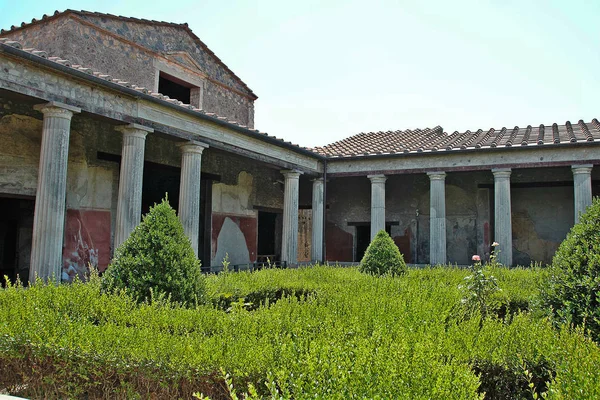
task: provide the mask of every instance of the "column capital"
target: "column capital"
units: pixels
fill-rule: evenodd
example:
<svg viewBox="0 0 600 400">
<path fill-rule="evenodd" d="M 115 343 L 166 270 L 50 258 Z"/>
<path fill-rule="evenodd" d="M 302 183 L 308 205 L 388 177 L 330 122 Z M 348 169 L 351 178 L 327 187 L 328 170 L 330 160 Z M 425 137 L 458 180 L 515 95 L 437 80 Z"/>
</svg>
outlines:
<svg viewBox="0 0 600 400">
<path fill-rule="evenodd" d="M 190 153 L 202 154 L 203 150 L 209 147 L 209 145 L 205 143 L 196 141 L 190 141 L 178 144 L 183 154 Z"/>
<path fill-rule="evenodd" d="M 509 168 L 496 168 L 491 170 L 493 174 L 495 179 L 510 178 L 511 173 L 511 169 Z"/>
<path fill-rule="evenodd" d="M 376 174 L 372 175 L 367 175 L 367 178 L 369 178 L 373 184 L 378 183 L 385 183 L 387 179 L 387 176 L 383 174 Z"/>
<path fill-rule="evenodd" d="M 43 113 L 44 116 L 70 119 L 74 115 L 72 114 L 80 113 L 81 109 L 77 107 L 65 104 L 58 102 L 53 101 L 51 102 L 34 105 L 34 109 Z"/>
<path fill-rule="evenodd" d="M 593 168 L 593 164 L 582 164 L 578 165 L 572 165 L 572 172 L 574 175 L 577 174 L 590 174 Z"/>
<path fill-rule="evenodd" d="M 445 180 L 446 174 L 445 172 L 441 171 L 435 171 L 433 172 L 427 172 L 428 177 L 429 175 L 430 180 Z"/>
<path fill-rule="evenodd" d="M 133 136 L 145 139 L 147 134 L 154 132 L 154 129 L 138 124 L 132 123 L 127 125 L 122 125 L 115 127 L 115 131 L 116 130 L 120 132 L 124 135 Z"/>
<path fill-rule="evenodd" d="M 302 171 L 294 170 L 281 170 L 280 172 L 283 174 L 286 179 L 299 179 L 299 176 L 304 173 L 300 172 Z"/>
<path fill-rule="evenodd" d="M 312 179 L 313 184 L 322 184 L 324 183 L 324 179 L 322 177 L 320 178 L 316 178 Z"/>
</svg>

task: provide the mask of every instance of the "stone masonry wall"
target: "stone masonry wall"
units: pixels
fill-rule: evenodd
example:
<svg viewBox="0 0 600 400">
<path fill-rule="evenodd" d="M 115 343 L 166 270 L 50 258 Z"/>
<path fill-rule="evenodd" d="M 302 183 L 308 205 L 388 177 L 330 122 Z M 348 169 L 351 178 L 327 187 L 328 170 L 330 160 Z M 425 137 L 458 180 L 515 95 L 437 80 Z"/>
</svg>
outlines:
<svg viewBox="0 0 600 400">
<path fill-rule="evenodd" d="M 236 79 L 207 52 L 198 46 L 184 29 L 172 26 L 159 26 L 95 17 L 85 17 L 89 22 L 126 39 L 122 40 L 109 35 L 94 27 L 65 16 L 29 26 L 25 29 L 5 33 L 3 36 L 21 42 L 24 47 L 32 47 L 46 51 L 49 56 L 56 56 L 126 81 L 153 91 L 156 90 L 156 72 L 153 55 L 129 43 L 128 40 L 166 57 L 173 52 L 186 52 L 201 68 L 198 72 L 210 77 L 204 84 L 202 105 L 204 110 L 229 118 L 252 128 L 254 123 L 254 110 L 251 92 Z M 198 67 L 181 62 L 185 67 L 193 69 Z M 174 55 L 171 59 L 176 61 L 181 58 Z"/>
</svg>

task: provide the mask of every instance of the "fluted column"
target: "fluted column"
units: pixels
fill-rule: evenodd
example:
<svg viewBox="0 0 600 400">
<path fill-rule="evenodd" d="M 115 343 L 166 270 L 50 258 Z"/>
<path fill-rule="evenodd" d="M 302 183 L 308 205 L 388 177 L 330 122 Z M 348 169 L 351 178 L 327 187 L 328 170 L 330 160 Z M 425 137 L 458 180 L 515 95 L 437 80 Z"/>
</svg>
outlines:
<svg viewBox="0 0 600 400">
<path fill-rule="evenodd" d="M 321 262 L 323 253 L 323 225 L 324 191 L 323 193 L 324 187 L 323 178 L 318 178 L 313 181 L 312 212 L 312 226 L 311 257 L 314 262 Z"/>
<path fill-rule="evenodd" d="M 283 221 L 282 244 L 282 260 L 293 266 L 297 264 L 298 230 L 298 215 L 299 193 L 299 177 L 301 172 L 293 170 L 286 170 L 281 171 L 285 178 L 284 198 Z"/>
<path fill-rule="evenodd" d="M 153 129 L 136 124 L 132 124 L 124 126 L 120 126 L 115 129 L 123 133 L 122 157 L 121 161 L 116 223 L 114 241 L 114 249 L 118 248 L 129 236 L 130 234 L 140 222 L 141 218 L 141 209 L 144 157 L 146 136 L 148 132 L 153 132 Z"/>
<path fill-rule="evenodd" d="M 43 112 L 43 126 L 34 217 L 33 232 L 30 265 L 30 281 L 34 282 L 37 277 L 47 280 L 52 279 L 59 283 L 61 278 L 62 260 L 62 252 L 64 233 L 67 172 L 70 129 L 71 119 L 74 113 L 82 112 L 79 108 L 55 102 L 33 106 L 35 110 Z"/>
<path fill-rule="evenodd" d="M 500 245 L 496 248 L 499 252 L 498 261 L 507 266 L 512 266 L 512 233 L 511 210 L 511 204 L 510 181 L 511 169 L 507 168 L 503 169 L 492 169 L 494 177 L 495 199 L 495 241 Z"/>
<path fill-rule="evenodd" d="M 592 205 L 592 197 L 591 174 L 593 166 L 592 164 L 587 164 L 583 165 L 573 165 L 572 169 L 574 184 L 574 198 L 575 220 L 576 224 L 579 220 L 580 214 L 584 213 L 588 206 Z"/>
<path fill-rule="evenodd" d="M 446 264 L 446 218 L 445 195 L 445 182 L 446 172 L 429 172 L 428 175 L 430 179 L 430 265 Z"/>
<path fill-rule="evenodd" d="M 377 175 L 370 175 L 366 176 L 371 180 L 371 241 L 380 230 L 385 230 L 385 183 L 387 179 L 386 175 L 379 174 Z"/>
<path fill-rule="evenodd" d="M 203 150 L 209 146 L 199 142 L 191 141 L 180 146 L 182 151 L 182 161 L 180 181 L 179 206 L 178 209 L 179 218 L 182 223 L 185 233 L 190 240 L 196 256 L 198 256 L 199 234 L 200 206 L 201 172 L 201 159 Z"/>
</svg>

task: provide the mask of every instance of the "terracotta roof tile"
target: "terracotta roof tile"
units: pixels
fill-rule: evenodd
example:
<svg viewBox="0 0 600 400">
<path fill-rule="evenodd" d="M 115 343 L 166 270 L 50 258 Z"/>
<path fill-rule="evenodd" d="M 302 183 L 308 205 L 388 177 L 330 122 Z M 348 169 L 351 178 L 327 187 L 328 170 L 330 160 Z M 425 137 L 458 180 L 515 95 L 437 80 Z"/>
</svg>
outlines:
<svg viewBox="0 0 600 400">
<path fill-rule="evenodd" d="M 386 154 L 422 152 L 432 152 L 444 150 L 449 152 L 459 150 L 467 151 L 491 149 L 505 147 L 536 145 L 560 145 L 596 141 L 600 141 L 600 123 L 596 118 L 589 123 L 584 123 L 581 119 L 575 128 L 568 120 L 564 125 L 553 123 L 551 129 L 543 124 L 534 129 L 530 124 L 525 128 L 515 127 L 511 129 L 504 127 L 499 131 L 492 128 L 486 131 L 480 129 L 475 132 L 468 130 L 462 133 L 457 131 L 451 134 L 444 133 L 441 127 L 398 131 L 361 133 L 325 146 L 312 148 L 311 150 L 324 156 L 337 158 Z"/>
</svg>

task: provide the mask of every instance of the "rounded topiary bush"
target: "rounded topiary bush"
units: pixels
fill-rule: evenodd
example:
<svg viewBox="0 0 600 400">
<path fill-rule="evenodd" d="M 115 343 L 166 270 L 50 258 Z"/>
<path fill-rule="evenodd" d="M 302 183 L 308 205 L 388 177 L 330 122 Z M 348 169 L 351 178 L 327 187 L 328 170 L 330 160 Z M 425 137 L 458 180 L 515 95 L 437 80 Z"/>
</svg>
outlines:
<svg viewBox="0 0 600 400">
<path fill-rule="evenodd" d="M 592 205 L 580 216 L 580 220 L 571 230 L 559 247 L 553 259 L 552 265 L 548 272 L 547 281 L 542 285 L 541 292 L 542 304 L 550 310 L 556 322 L 583 326 L 591 335 L 596 342 L 600 341 L 600 199 L 595 198 Z"/>
<path fill-rule="evenodd" d="M 403 257 L 395 243 L 385 230 L 380 230 L 377 234 L 368 247 L 360 264 L 360 271 L 375 275 L 381 275 L 386 274 L 397 275 L 404 274 L 407 268 Z"/>
<path fill-rule="evenodd" d="M 149 213 L 144 216 L 140 225 L 134 230 L 126 241 L 116 250 L 114 259 L 104 274 L 102 280 L 102 289 L 109 292 L 124 290 L 135 298 L 138 302 L 142 302 L 153 297 L 161 296 L 170 297 L 171 301 L 193 305 L 201 301 L 205 290 L 204 278 L 201 273 L 200 262 L 195 255 L 189 239 L 184 233 L 182 225 L 168 201 L 165 199 L 160 203 L 151 208 Z"/>
</svg>

